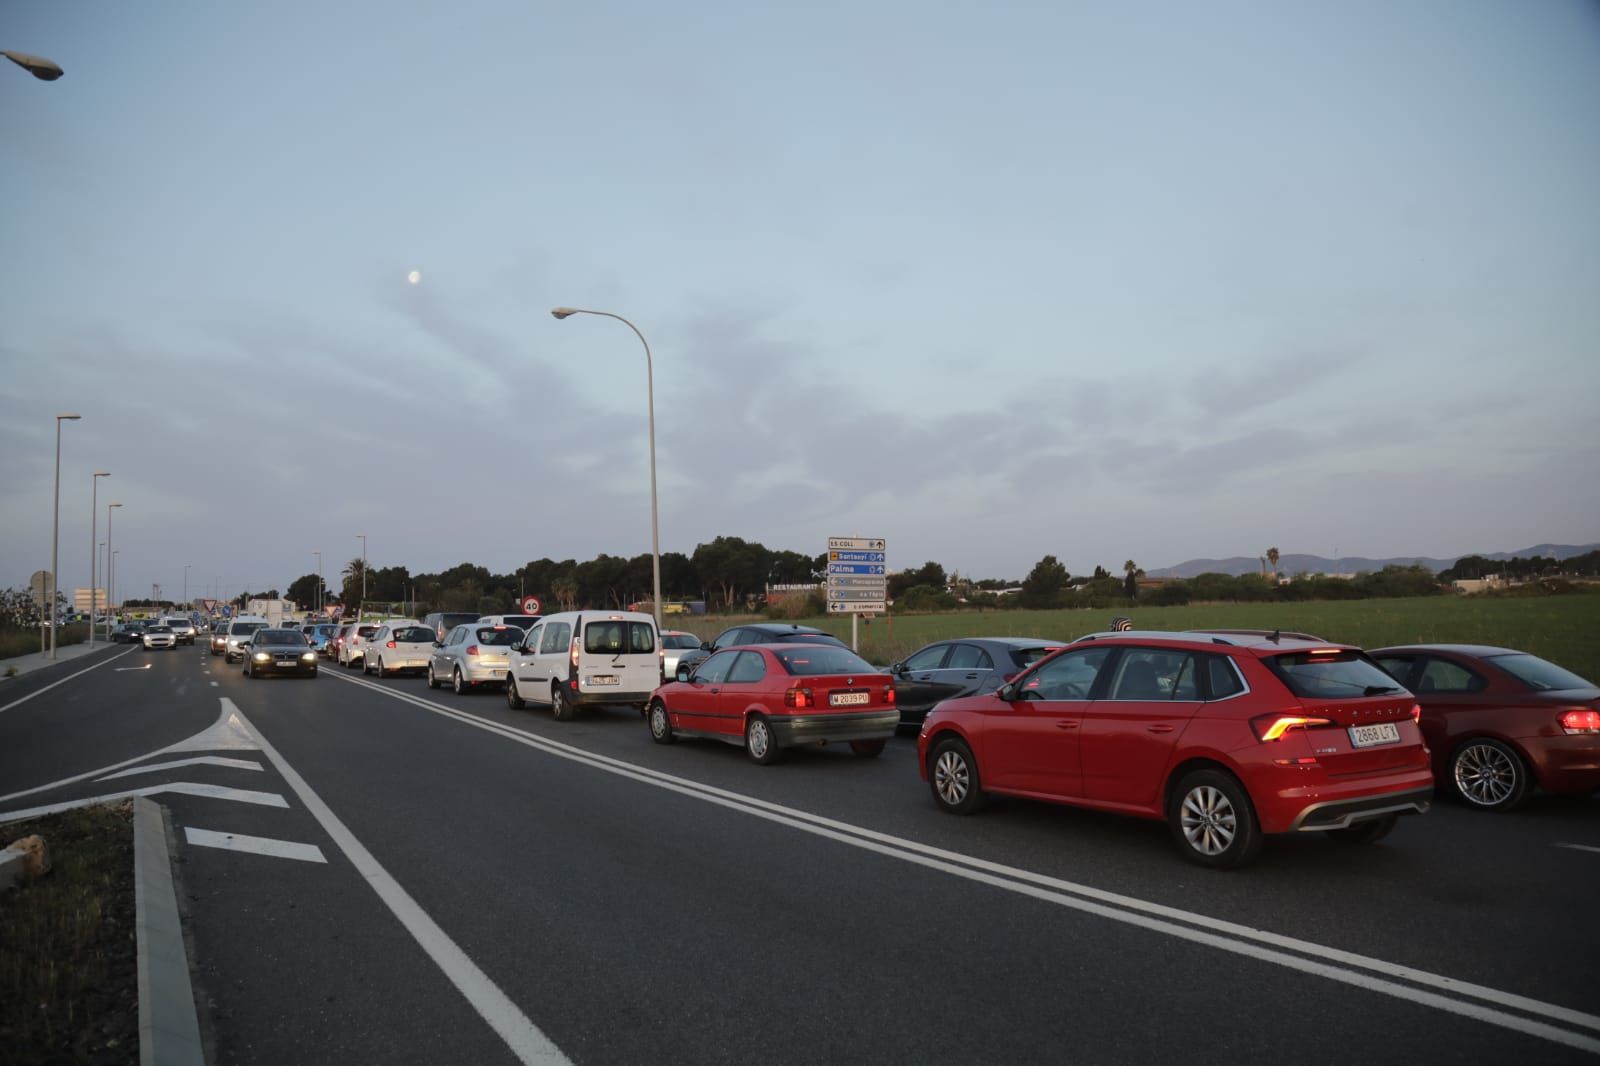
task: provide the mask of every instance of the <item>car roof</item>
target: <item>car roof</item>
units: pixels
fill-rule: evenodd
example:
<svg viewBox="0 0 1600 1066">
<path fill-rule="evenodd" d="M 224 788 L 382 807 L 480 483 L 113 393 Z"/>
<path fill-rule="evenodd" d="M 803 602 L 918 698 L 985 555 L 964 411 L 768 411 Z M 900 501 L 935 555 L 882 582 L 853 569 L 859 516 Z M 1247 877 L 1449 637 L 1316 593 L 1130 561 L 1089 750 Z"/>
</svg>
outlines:
<svg viewBox="0 0 1600 1066">
<path fill-rule="evenodd" d="M 1062 639 L 1018 637 L 971 636 L 967 637 L 944 638 L 930 643 L 928 647 L 960 643 L 1003 645 L 1014 648 L 1031 648 L 1043 646 L 1064 646 L 1072 641 Z"/>
<path fill-rule="evenodd" d="M 760 622 L 762 623 L 745 623 L 729 627 L 730 629 L 739 628 L 757 629 L 768 633 L 789 632 L 813 634 L 832 635 L 823 630 L 813 627 L 790 623 Z"/>
<path fill-rule="evenodd" d="M 1465 644 L 1416 644 L 1388 646 L 1369 652 L 1369 654 L 1406 652 L 1415 653 L 1440 651 L 1472 657 L 1489 657 L 1512 654 L 1526 654 L 1515 649 L 1496 646 Z"/>
<path fill-rule="evenodd" d="M 1271 636 L 1207 631 L 1115 631 L 1091 633 L 1078 638 L 1071 643 L 1077 644 L 1089 642 L 1130 643 L 1144 643 L 1153 640 L 1193 646 L 1229 646 L 1251 651 L 1262 656 L 1320 648 L 1353 648 L 1353 646 L 1323 640 L 1299 639 L 1280 635 L 1276 641 Z"/>
</svg>

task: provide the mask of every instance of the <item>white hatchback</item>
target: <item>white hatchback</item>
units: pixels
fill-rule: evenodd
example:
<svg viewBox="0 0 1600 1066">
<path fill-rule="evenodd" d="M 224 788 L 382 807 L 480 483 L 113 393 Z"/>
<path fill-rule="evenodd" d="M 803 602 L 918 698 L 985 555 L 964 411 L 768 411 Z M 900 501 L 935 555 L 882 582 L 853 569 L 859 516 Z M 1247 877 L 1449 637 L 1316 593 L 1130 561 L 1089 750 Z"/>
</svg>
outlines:
<svg viewBox="0 0 1600 1066">
<path fill-rule="evenodd" d="M 362 673 L 375 673 L 379 678 L 405 671 L 424 671 L 428 666 L 430 657 L 435 647 L 434 632 L 414 619 L 385 622 L 365 642 L 365 651 L 362 658 Z"/>
</svg>

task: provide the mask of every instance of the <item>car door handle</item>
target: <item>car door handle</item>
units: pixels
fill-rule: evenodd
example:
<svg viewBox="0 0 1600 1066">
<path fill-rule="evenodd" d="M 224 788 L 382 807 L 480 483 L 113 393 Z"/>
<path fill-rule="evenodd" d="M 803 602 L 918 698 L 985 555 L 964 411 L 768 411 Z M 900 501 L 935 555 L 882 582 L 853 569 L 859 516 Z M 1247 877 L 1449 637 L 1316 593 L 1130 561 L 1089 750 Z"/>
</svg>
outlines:
<svg viewBox="0 0 1600 1066">
<path fill-rule="evenodd" d="M 1158 723 L 1147 726 L 1147 732 L 1154 734 L 1162 734 L 1171 733 L 1174 728 L 1171 724 Z"/>
<path fill-rule="evenodd" d="M 711 694 L 717 694 L 721 692 L 720 687 L 713 687 L 709 690 Z"/>
<path fill-rule="evenodd" d="M 1071 730 L 1076 728 L 1080 724 L 1075 720 L 1056 720 L 1055 727 L 1062 730 Z"/>
</svg>

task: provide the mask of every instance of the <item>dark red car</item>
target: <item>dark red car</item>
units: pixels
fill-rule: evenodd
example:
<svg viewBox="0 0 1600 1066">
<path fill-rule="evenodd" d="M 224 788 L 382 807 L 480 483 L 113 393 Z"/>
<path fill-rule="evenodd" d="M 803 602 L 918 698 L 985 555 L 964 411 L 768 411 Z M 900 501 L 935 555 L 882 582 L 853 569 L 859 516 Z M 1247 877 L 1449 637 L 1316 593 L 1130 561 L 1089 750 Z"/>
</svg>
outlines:
<svg viewBox="0 0 1600 1066">
<path fill-rule="evenodd" d="M 671 744 L 680 736 L 704 737 L 743 746 L 751 759 L 763 765 L 776 761 L 782 749 L 800 745 L 847 741 L 855 754 L 868 758 L 879 755 L 899 723 L 893 679 L 843 647 L 777 643 L 720 649 L 696 665 L 679 665 L 678 680 L 662 685 L 652 696 L 645 712 L 651 733 L 657 743 Z"/>
<path fill-rule="evenodd" d="M 1242 634 L 1097 634 L 1038 662 L 996 692 L 943 702 L 930 713 L 919 736 L 919 767 L 941 809 L 960 814 L 976 811 L 989 791 L 1166 820 L 1184 856 L 1202 865 L 1222 869 L 1251 861 L 1267 834 L 1320 831 L 1345 842 L 1368 843 L 1387 835 L 1400 815 L 1427 811 L 1434 783 L 1413 697 L 1358 649 L 1318 642 Z"/>
<path fill-rule="evenodd" d="M 1483 810 L 1506 811 L 1521 803 L 1534 783 L 1552 793 L 1585 793 L 1600 789 L 1600 689 L 1587 680 L 1536 656 L 1506 648 L 1471 645 L 1414 645 L 1384 648 L 1371 653 L 1374 660 L 1414 693 L 1422 709 L 1420 725 L 1432 753 L 1437 777 L 1470 806 Z"/>
</svg>

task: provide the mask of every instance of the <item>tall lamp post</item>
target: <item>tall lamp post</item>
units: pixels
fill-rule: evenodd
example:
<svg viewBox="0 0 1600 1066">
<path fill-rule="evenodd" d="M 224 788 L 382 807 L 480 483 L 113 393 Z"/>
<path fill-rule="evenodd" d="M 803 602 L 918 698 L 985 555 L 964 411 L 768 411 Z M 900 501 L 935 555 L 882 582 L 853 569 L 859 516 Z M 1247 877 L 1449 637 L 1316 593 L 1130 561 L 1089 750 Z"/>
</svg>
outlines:
<svg viewBox="0 0 1600 1066">
<path fill-rule="evenodd" d="M 615 319 L 628 326 L 640 340 L 646 354 L 648 408 L 653 579 L 653 611 L 658 631 L 662 628 L 663 615 L 661 593 L 655 433 L 653 395 L 653 363 L 648 343 L 642 333 L 632 322 L 620 315 L 604 311 L 559 306 L 550 312 L 558 320 L 563 320 L 575 314 L 586 314 Z"/>
<path fill-rule="evenodd" d="M 362 541 L 362 598 L 360 607 L 358 609 L 358 621 L 360 620 L 359 613 L 364 610 L 364 604 L 367 586 L 367 535 L 361 534 L 356 536 Z"/>
<path fill-rule="evenodd" d="M 185 564 L 183 568 L 183 601 L 185 605 L 185 610 L 188 610 L 187 581 L 187 577 L 188 571 L 193 564 Z"/>
<path fill-rule="evenodd" d="M 319 551 L 312 551 L 317 560 L 317 579 L 316 606 L 318 617 L 322 616 L 323 597 L 322 592 L 322 553 Z"/>
<path fill-rule="evenodd" d="M 49 655 L 52 660 L 56 659 L 58 617 L 57 603 L 58 597 L 59 504 L 61 422 L 68 420 L 79 420 L 82 416 L 75 414 L 60 414 L 56 417 L 56 445 L 54 507 L 52 550 L 52 565 L 49 590 L 51 627 Z"/>
<path fill-rule="evenodd" d="M 114 578 L 114 559 L 115 551 L 113 546 L 112 527 L 112 510 L 123 506 L 121 502 L 108 503 L 107 511 L 108 515 L 107 528 L 107 555 L 108 609 L 107 638 L 110 639 L 110 619 L 111 611 L 116 601 Z"/>
<path fill-rule="evenodd" d="M 63 73 L 62 68 L 50 59 L 10 50 L 0 50 L 0 54 L 27 71 L 40 80 L 53 81 L 61 77 Z"/>
<path fill-rule="evenodd" d="M 92 649 L 94 644 L 96 620 L 98 609 L 98 595 L 97 576 L 99 556 L 97 526 L 98 508 L 97 499 L 98 479 L 109 476 L 110 472 L 95 472 L 92 476 L 92 496 L 91 517 L 92 525 L 91 548 L 91 603 L 89 637 L 89 645 Z"/>
</svg>

